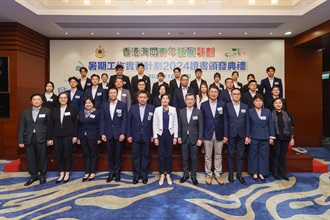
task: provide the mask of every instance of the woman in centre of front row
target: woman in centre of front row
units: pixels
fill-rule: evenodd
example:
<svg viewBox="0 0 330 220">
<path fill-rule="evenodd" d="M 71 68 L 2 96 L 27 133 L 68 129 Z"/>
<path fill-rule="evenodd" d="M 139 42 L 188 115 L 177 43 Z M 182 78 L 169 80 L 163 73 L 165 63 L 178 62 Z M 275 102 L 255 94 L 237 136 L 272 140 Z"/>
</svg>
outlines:
<svg viewBox="0 0 330 220">
<path fill-rule="evenodd" d="M 163 185 L 165 177 L 165 168 L 164 164 L 166 159 L 166 169 L 167 173 L 166 175 L 166 179 L 169 185 L 172 185 L 172 180 L 170 175 L 172 171 L 172 159 L 173 145 L 177 144 L 178 132 L 178 119 L 177 115 L 176 108 L 169 106 L 170 100 L 170 95 L 166 93 L 161 95 L 161 105 L 155 109 L 153 121 L 153 130 L 154 142 L 157 147 L 158 145 L 158 163 L 160 176 L 159 185 Z"/>
<path fill-rule="evenodd" d="M 81 144 L 82 146 L 84 158 L 85 171 L 85 175 L 83 176 L 82 181 L 89 179 L 90 182 L 95 178 L 98 156 L 98 146 L 101 142 L 100 131 L 100 123 L 101 111 L 94 108 L 95 101 L 90 97 L 86 97 L 84 101 L 84 110 L 79 111 L 79 127 L 78 144 Z"/>
<path fill-rule="evenodd" d="M 266 182 L 265 177 L 269 171 L 269 144 L 272 145 L 274 144 L 275 135 L 274 128 L 274 124 L 272 120 L 272 114 L 269 109 L 263 108 L 263 103 L 264 97 L 260 94 L 256 94 L 253 99 L 254 108 L 250 108 L 249 113 L 250 126 L 248 134 L 250 134 L 251 142 L 249 147 L 248 158 L 248 172 L 252 175 L 254 180 L 258 182 L 258 177 L 261 182 Z"/>
</svg>

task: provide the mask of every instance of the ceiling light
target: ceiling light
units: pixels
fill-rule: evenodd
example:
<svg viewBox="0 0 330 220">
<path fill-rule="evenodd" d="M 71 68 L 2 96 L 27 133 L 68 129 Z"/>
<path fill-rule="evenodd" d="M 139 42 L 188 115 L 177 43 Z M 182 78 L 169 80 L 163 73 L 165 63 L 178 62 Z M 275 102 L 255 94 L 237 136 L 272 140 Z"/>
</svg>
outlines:
<svg viewBox="0 0 330 220">
<path fill-rule="evenodd" d="M 219 32 L 219 36 L 220 35 L 223 33 Z"/>
<path fill-rule="evenodd" d="M 117 32 L 117 35 L 119 35 L 119 32 Z"/>
<path fill-rule="evenodd" d="M 145 33 L 142 33 L 143 36 Z"/>
<path fill-rule="evenodd" d="M 94 35 L 93 31 L 92 33 L 91 31 L 91 35 Z"/>
<path fill-rule="evenodd" d="M 246 32 L 243 34 L 247 35 L 247 32 Z"/>
<path fill-rule="evenodd" d="M 170 35 L 170 32 L 168 32 L 168 35 Z"/>
<path fill-rule="evenodd" d="M 272 33 L 271 31 L 270 35 L 274 34 Z"/>
<path fill-rule="evenodd" d="M 84 0 L 83 3 L 85 5 L 90 5 L 91 4 L 90 0 Z"/>
<path fill-rule="evenodd" d="M 286 34 L 284 35 L 289 35 L 293 33 L 289 31 L 284 33 Z"/>
<path fill-rule="evenodd" d="M 64 34 L 68 35 L 68 32 L 67 32 Z"/>
<path fill-rule="evenodd" d="M 193 34 L 195 35 L 197 33 L 194 32 Z"/>
</svg>

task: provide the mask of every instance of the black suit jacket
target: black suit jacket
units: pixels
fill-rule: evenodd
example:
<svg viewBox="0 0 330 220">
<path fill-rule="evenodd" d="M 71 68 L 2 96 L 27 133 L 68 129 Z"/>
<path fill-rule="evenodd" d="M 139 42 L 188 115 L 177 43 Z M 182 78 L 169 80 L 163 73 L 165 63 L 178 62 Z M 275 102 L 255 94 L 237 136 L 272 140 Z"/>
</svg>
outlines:
<svg viewBox="0 0 330 220">
<path fill-rule="evenodd" d="M 136 105 L 134 104 L 138 104 L 137 95 L 138 92 L 134 92 L 132 95 L 132 101 L 131 106 Z M 148 104 L 152 104 L 153 102 L 152 95 L 147 92 L 148 98 L 147 104 L 148 102 Z"/>
<path fill-rule="evenodd" d="M 195 90 L 196 94 L 198 94 L 200 89 L 199 87 L 196 79 L 195 79 L 190 82 L 190 86 L 189 87 L 193 88 Z M 201 83 L 206 83 L 207 85 L 207 82 L 205 80 L 201 79 Z"/>
<path fill-rule="evenodd" d="M 159 95 L 158 89 L 159 89 L 158 81 L 154 83 L 152 87 L 152 97 L 154 98 Z M 163 84 L 166 88 L 166 91 L 169 91 L 169 87 L 168 83 L 164 82 L 163 82 L 162 86 Z"/>
<path fill-rule="evenodd" d="M 138 90 L 137 83 L 138 85 L 138 75 L 136 75 L 132 77 L 131 90 L 130 90 L 132 94 L 135 92 L 139 91 Z M 146 89 L 145 89 L 149 94 L 150 92 L 151 85 L 150 78 L 148 76 L 144 75 L 143 76 L 143 80 L 145 80 L 146 84 Z"/>
<path fill-rule="evenodd" d="M 241 99 L 242 103 L 243 103 L 247 105 L 248 105 L 249 110 L 250 108 L 254 107 L 253 100 L 253 98 L 250 92 L 247 92 L 245 93 L 241 96 Z"/>
<path fill-rule="evenodd" d="M 175 89 L 180 88 L 181 84 L 178 86 L 176 80 L 177 79 L 173 79 L 170 81 L 169 88 L 169 92 L 171 96 L 172 97 L 173 97 Z"/>
<path fill-rule="evenodd" d="M 47 108 L 51 109 L 57 106 L 58 104 L 58 96 L 53 93 L 53 94 L 49 101 L 48 102 L 45 96 L 45 94 L 42 94 L 42 99 L 43 103 L 42 106 Z"/>
<path fill-rule="evenodd" d="M 56 107 L 52 109 L 51 118 L 52 122 L 52 126 L 50 126 L 52 137 L 70 136 L 74 137 L 78 137 L 78 123 L 76 110 L 71 106 L 67 106 L 63 118 L 63 122 L 61 125 L 60 114 L 60 107 Z"/>
<path fill-rule="evenodd" d="M 30 145 L 32 140 L 33 132 L 35 129 L 36 139 L 38 143 L 42 143 L 48 140 L 51 140 L 51 135 L 49 129 L 49 128 L 51 124 L 51 110 L 47 108 L 43 107 L 41 107 L 39 111 L 39 113 L 36 119 L 36 122 L 33 121 L 32 112 L 32 108 L 30 108 L 26 110 L 22 113 L 18 135 L 18 144 L 21 144 Z"/>
<path fill-rule="evenodd" d="M 124 75 L 123 74 L 121 78 L 123 79 L 123 88 L 130 90 L 131 88 L 130 80 L 128 76 Z M 116 79 L 118 76 L 116 75 L 112 75 L 109 80 L 109 86 L 110 86 L 109 88 L 115 87 L 115 83 Z"/>
<path fill-rule="evenodd" d="M 78 80 L 78 82 L 77 89 L 83 91 L 92 86 L 91 79 L 90 78 L 86 78 L 86 83 L 84 88 L 82 88 L 81 81 L 81 79 Z"/>
<path fill-rule="evenodd" d="M 179 120 L 178 118 L 179 123 L 178 128 L 179 126 L 178 133 L 178 137 L 182 139 L 182 143 L 186 142 L 187 136 L 187 131 L 189 131 L 189 139 L 191 144 L 196 145 L 198 140 L 203 140 L 203 126 L 204 124 L 203 115 L 201 111 L 195 107 L 194 106 L 190 120 L 188 124 L 187 115 L 187 108 L 184 108 L 179 111 Z"/>
<path fill-rule="evenodd" d="M 220 93 L 220 92 L 224 90 L 224 85 L 220 83 L 220 84 L 219 88 L 217 85 L 217 87 L 219 91 L 219 95 Z M 210 87 L 212 85 L 216 85 L 215 82 L 211 84 L 210 83 Z"/>
<path fill-rule="evenodd" d="M 181 88 L 177 88 L 174 92 L 174 94 L 172 98 L 173 100 L 173 108 L 174 106 L 177 110 L 177 112 L 181 109 L 185 107 L 186 107 L 185 100 L 183 96 L 182 90 Z M 193 88 L 189 87 L 188 88 L 187 94 L 188 93 L 192 93 L 196 96 L 195 90 Z"/>
<path fill-rule="evenodd" d="M 226 89 L 222 91 L 221 90 L 218 100 L 226 102 L 226 103 L 231 102 L 232 102 L 231 97 L 228 90 Z"/>
<path fill-rule="evenodd" d="M 237 87 L 235 87 L 235 84 L 234 87 L 235 88 L 237 88 L 242 91 L 243 85 L 242 83 L 238 82 L 237 83 Z"/>
<path fill-rule="evenodd" d="M 248 84 L 244 85 L 242 91 L 241 89 L 242 94 L 243 94 L 249 91 Z M 258 93 L 263 95 L 262 90 L 261 92 L 260 86 L 261 85 L 257 84 L 257 90 L 256 88 L 257 93 Z"/>
<path fill-rule="evenodd" d="M 268 77 L 261 81 L 260 87 L 260 91 L 263 92 L 264 96 L 265 99 L 272 96 L 271 92 L 272 86 L 270 84 Z M 283 98 L 283 89 L 282 82 L 280 78 L 274 77 L 273 86 L 279 86 L 280 90 L 280 97 Z"/>
</svg>

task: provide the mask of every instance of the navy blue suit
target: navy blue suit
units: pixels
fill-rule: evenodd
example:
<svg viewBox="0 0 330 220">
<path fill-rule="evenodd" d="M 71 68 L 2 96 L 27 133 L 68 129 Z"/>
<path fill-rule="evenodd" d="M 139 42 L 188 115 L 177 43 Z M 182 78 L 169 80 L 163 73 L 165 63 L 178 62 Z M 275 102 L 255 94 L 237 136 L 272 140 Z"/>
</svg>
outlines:
<svg viewBox="0 0 330 220">
<path fill-rule="evenodd" d="M 126 135 L 127 111 L 127 107 L 125 102 L 117 101 L 113 117 L 111 120 L 110 109 L 110 102 L 104 102 L 101 109 L 100 136 L 105 135 L 107 139 L 108 164 L 110 175 L 119 175 L 122 163 L 121 152 L 122 154 L 122 145 L 118 138 L 122 134 Z"/>
<path fill-rule="evenodd" d="M 245 92 L 241 97 L 241 101 L 247 105 L 248 105 L 248 107 L 249 109 L 254 107 L 253 100 L 253 98 L 250 92 L 248 91 L 249 92 Z"/>
<path fill-rule="evenodd" d="M 229 89 L 226 89 L 222 91 L 221 90 L 218 100 L 223 101 L 227 103 L 232 102 L 231 96 L 228 90 Z"/>
<path fill-rule="evenodd" d="M 261 174 L 266 175 L 269 171 L 269 139 L 275 137 L 274 126 L 272 119 L 272 115 L 269 109 L 262 108 L 260 119 L 257 113 L 255 108 L 251 108 L 249 111 L 250 134 L 249 135 L 251 139 L 251 143 L 249 147 L 248 162 L 248 172 L 252 174 Z"/>
<path fill-rule="evenodd" d="M 131 149 L 132 149 L 133 177 L 135 179 L 139 179 L 141 176 L 143 180 L 146 180 L 148 175 L 148 167 L 150 156 L 150 149 L 151 139 L 153 136 L 153 131 L 152 127 L 153 123 L 154 106 L 147 104 L 145 106 L 143 121 L 141 121 L 139 103 L 131 107 L 128 114 L 127 123 L 127 137 L 132 137 L 132 144 Z"/>
<path fill-rule="evenodd" d="M 94 173 L 96 173 L 97 160 L 98 148 L 97 141 L 100 140 L 100 130 L 99 132 L 100 123 L 101 111 L 97 110 L 93 112 L 92 112 L 86 119 L 84 110 L 79 111 L 79 125 L 78 140 L 79 138 L 82 146 L 84 156 L 85 174 Z"/>
<path fill-rule="evenodd" d="M 242 159 L 245 147 L 245 138 L 248 137 L 250 126 L 249 127 L 248 106 L 240 101 L 240 107 L 238 117 L 237 115 L 234 106 L 233 102 L 229 103 L 226 103 L 227 116 L 224 123 L 225 128 L 224 131 L 224 136 L 228 138 L 228 156 L 227 160 L 228 160 L 229 173 L 234 173 L 233 163 L 235 148 L 237 153 L 237 174 L 241 174 L 242 170 L 242 166 L 243 162 Z"/>
<path fill-rule="evenodd" d="M 260 90 L 263 94 L 265 99 L 266 99 L 272 96 L 271 92 L 272 86 L 270 84 L 268 77 L 262 80 L 261 79 Z M 283 98 L 283 87 L 282 82 L 280 78 L 274 77 L 273 86 L 279 86 L 280 90 L 280 97 Z"/>
<path fill-rule="evenodd" d="M 175 89 L 172 99 L 173 101 L 173 108 L 174 106 L 177 110 L 178 113 L 179 111 L 179 110 L 185 107 L 186 107 L 185 101 L 185 97 L 183 96 L 182 87 Z M 189 87 L 188 86 L 187 93 L 191 93 L 195 95 L 196 95 L 195 90 L 193 88 Z"/>
<path fill-rule="evenodd" d="M 71 99 L 71 105 L 76 111 L 76 112 L 80 113 L 78 112 L 84 108 L 83 106 L 84 92 L 77 89 L 75 93 L 73 98 L 71 98 L 71 90 L 64 91 L 68 94 L 70 101 Z"/>
<path fill-rule="evenodd" d="M 77 89 L 83 91 L 92 86 L 91 79 L 90 78 L 86 78 L 86 81 L 85 86 L 83 89 L 81 83 L 81 79 L 78 80 L 78 82 Z"/>
<path fill-rule="evenodd" d="M 107 101 L 107 95 L 106 95 L 102 86 L 98 86 L 97 90 L 95 94 L 95 97 L 92 96 L 92 87 L 88 88 L 84 91 L 84 100 L 86 97 L 90 97 L 93 98 L 95 103 L 94 106 L 97 109 L 99 109 L 103 106 L 101 105 Z"/>
</svg>

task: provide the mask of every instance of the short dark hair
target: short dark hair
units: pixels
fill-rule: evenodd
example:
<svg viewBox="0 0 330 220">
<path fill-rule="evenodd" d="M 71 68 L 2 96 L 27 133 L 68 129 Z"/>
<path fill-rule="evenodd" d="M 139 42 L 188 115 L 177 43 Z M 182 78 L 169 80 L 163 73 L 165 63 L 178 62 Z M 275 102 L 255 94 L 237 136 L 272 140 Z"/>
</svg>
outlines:
<svg viewBox="0 0 330 220">
<path fill-rule="evenodd" d="M 231 91 L 231 93 L 236 90 L 240 92 L 241 95 L 241 90 L 237 88 L 233 88 Z"/>
<path fill-rule="evenodd" d="M 202 72 L 202 69 L 198 68 L 195 70 L 195 73 L 199 71 Z"/>
<path fill-rule="evenodd" d="M 42 95 L 39 93 L 35 93 L 30 96 L 30 100 L 32 101 L 33 97 L 38 96 L 42 99 Z"/>
<path fill-rule="evenodd" d="M 160 76 L 164 77 L 164 73 L 163 72 L 159 72 L 158 74 L 158 78 Z"/>
<path fill-rule="evenodd" d="M 60 99 L 60 96 L 64 94 L 66 95 L 67 99 L 67 106 L 71 106 L 71 101 L 69 97 L 68 93 L 67 93 L 64 91 L 60 93 L 59 92 L 58 99 Z M 58 107 L 61 107 L 61 105 L 59 101 L 58 103 Z"/>
<path fill-rule="evenodd" d="M 49 81 L 45 83 L 45 87 L 47 87 L 48 84 L 51 84 L 54 90 L 54 83 L 51 81 Z"/>
<path fill-rule="evenodd" d="M 185 96 L 185 98 L 189 96 L 193 96 L 195 99 L 195 95 L 192 93 L 187 93 Z"/>
<path fill-rule="evenodd" d="M 139 79 L 137 83 L 138 85 L 140 81 L 141 82 L 144 82 L 145 86 L 146 84 L 146 83 L 144 79 Z"/>
<path fill-rule="evenodd" d="M 174 73 L 176 69 L 177 70 L 181 73 L 181 68 L 177 67 L 173 69 L 173 71 Z"/>
<path fill-rule="evenodd" d="M 239 75 L 238 71 L 233 71 L 231 75 L 232 77 L 236 72 L 239 77 Z"/>
<path fill-rule="evenodd" d="M 68 80 L 69 83 L 71 80 L 75 80 L 78 84 L 79 81 L 77 77 L 73 76 L 74 77 L 69 77 Z"/>
<path fill-rule="evenodd" d="M 137 97 L 138 96 L 141 94 L 146 94 L 148 98 L 148 93 L 147 92 L 143 90 L 139 90 L 137 93 Z"/>
<path fill-rule="evenodd" d="M 276 88 L 280 90 L 280 87 L 276 85 L 274 85 L 271 89 L 272 92 L 274 88 Z"/>
<path fill-rule="evenodd" d="M 91 76 L 91 80 L 93 77 L 97 77 L 100 81 L 100 76 L 96 74 L 92 74 Z"/>
<path fill-rule="evenodd" d="M 102 73 L 101 77 L 104 77 L 102 76 L 106 75 L 108 79 L 108 74 L 106 73 Z"/>
<path fill-rule="evenodd" d="M 257 85 L 257 81 L 255 80 L 251 80 L 248 82 L 248 86 L 252 83 L 256 83 Z"/>
<path fill-rule="evenodd" d="M 268 72 L 271 68 L 275 73 L 275 67 L 271 66 L 269 67 L 267 67 L 266 72 Z"/>
<path fill-rule="evenodd" d="M 231 78 L 226 78 L 225 80 L 225 84 L 228 80 L 232 80 L 233 82 L 233 79 Z"/>
<path fill-rule="evenodd" d="M 180 81 L 183 77 L 187 77 L 189 80 L 189 76 L 187 74 L 183 74 L 182 76 L 181 74 Z"/>
<path fill-rule="evenodd" d="M 110 87 L 108 90 L 108 94 L 110 90 L 116 90 L 117 94 L 118 93 L 118 89 L 115 87 Z"/>
<path fill-rule="evenodd" d="M 272 106 L 273 106 L 275 101 L 280 100 L 281 100 L 282 104 L 282 110 L 284 107 L 284 100 L 281 98 L 275 98 L 272 102 Z"/>
<path fill-rule="evenodd" d="M 170 100 L 170 94 L 166 93 L 165 93 L 161 95 L 161 99 L 165 96 L 167 96 Z"/>
<path fill-rule="evenodd" d="M 264 97 L 260 94 L 258 93 L 253 97 L 253 101 L 257 100 L 255 99 L 259 99 L 263 101 L 264 101 Z"/>
<path fill-rule="evenodd" d="M 253 77 L 254 80 L 255 78 L 254 74 L 248 74 L 247 76 L 247 80 L 249 77 Z"/>
<path fill-rule="evenodd" d="M 144 69 L 145 65 L 142 63 L 140 63 L 136 66 L 138 67 L 142 66 Z"/>
<path fill-rule="evenodd" d="M 122 69 L 124 69 L 123 65 L 118 64 L 115 66 L 115 70 Z"/>
<path fill-rule="evenodd" d="M 89 96 L 88 96 L 84 99 L 83 104 L 84 106 L 87 100 L 90 100 L 92 102 L 93 106 L 95 106 L 95 102 L 93 98 Z"/>
<path fill-rule="evenodd" d="M 215 79 L 217 75 L 220 79 L 221 78 L 221 74 L 218 72 L 217 71 L 214 75 L 214 79 Z"/>
<path fill-rule="evenodd" d="M 121 79 L 119 80 L 124 81 L 123 78 L 119 77 L 116 77 L 115 81 L 116 83 L 117 79 Z"/>
<path fill-rule="evenodd" d="M 167 87 L 168 86 L 166 86 L 163 84 L 159 86 L 158 89 L 158 94 L 160 90 L 160 88 L 164 87 L 165 89 L 165 93 L 169 92 L 166 90 L 168 90 Z"/>
<path fill-rule="evenodd" d="M 85 72 L 88 72 L 88 69 L 85 67 L 81 67 L 79 70 L 80 73 L 82 70 L 85 70 Z"/>
<path fill-rule="evenodd" d="M 219 92 L 219 89 L 216 85 L 212 84 L 209 86 L 209 92 L 212 88 L 215 89 Z"/>
</svg>

